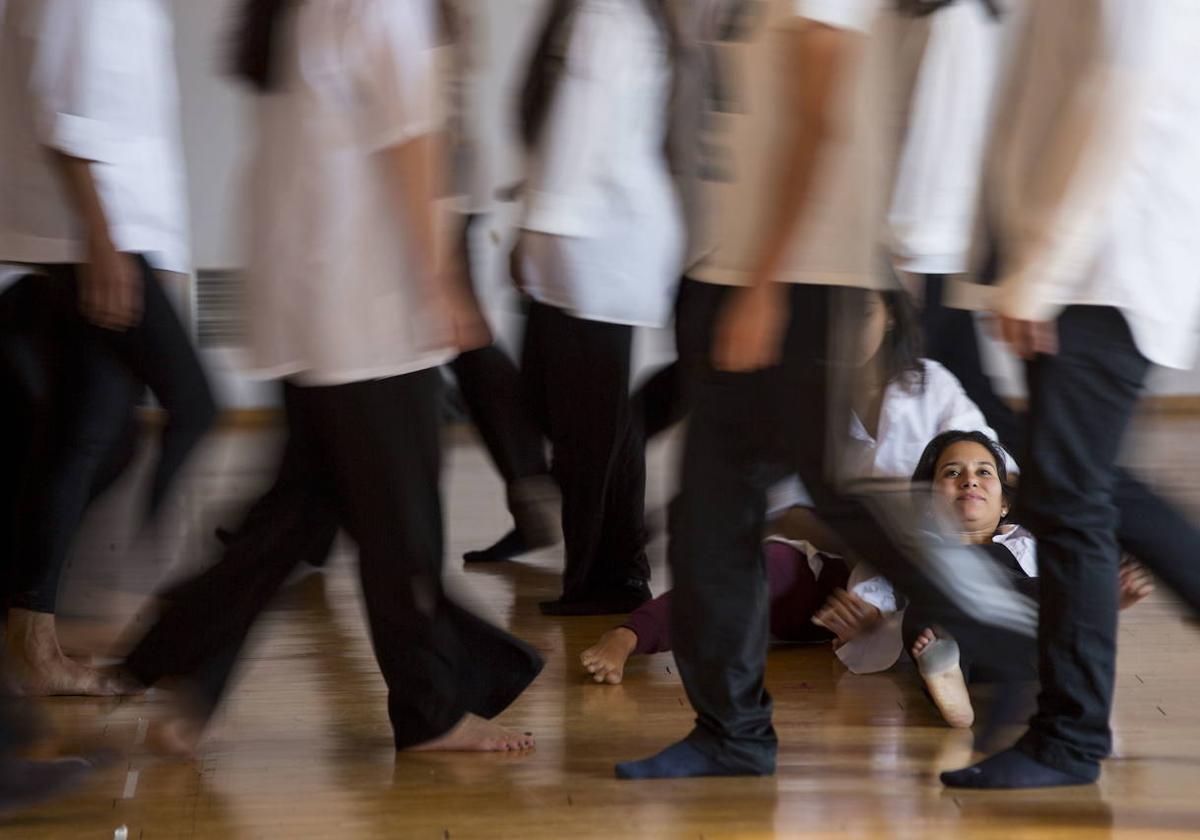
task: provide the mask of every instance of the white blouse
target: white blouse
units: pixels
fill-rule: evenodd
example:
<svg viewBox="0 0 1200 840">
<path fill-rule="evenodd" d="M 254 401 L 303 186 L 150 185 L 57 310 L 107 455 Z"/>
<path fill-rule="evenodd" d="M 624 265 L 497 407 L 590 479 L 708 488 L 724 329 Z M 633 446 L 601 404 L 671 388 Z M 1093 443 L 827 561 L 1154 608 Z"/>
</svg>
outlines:
<svg viewBox="0 0 1200 840">
<path fill-rule="evenodd" d="M 6 0 L 0 40 L 0 261 L 37 264 L 74 263 L 85 258 L 85 244 L 79 217 L 46 148 L 95 163 L 92 170 L 116 247 L 125 252 L 141 253 L 158 269 L 186 273 L 191 271 L 185 173 L 180 135 L 173 27 L 164 0 Z"/>
<path fill-rule="evenodd" d="M 435 326 L 445 316 L 420 273 L 400 207 L 376 154 L 441 129 L 444 110 L 438 76 L 437 11 L 434 1 L 325 0 L 295 5 L 285 21 L 280 44 L 281 90 L 257 97 L 257 142 L 249 175 L 249 254 L 247 274 L 251 366 L 261 375 L 292 378 L 304 385 L 332 385 L 401 375 L 443 364 L 455 354 Z"/>
<path fill-rule="evenodd" d="M 988 425 L 981 411 L 967 395 L 958 379 L 938 362 L 923 358 L 924 387 L 920 388 L 903 381 L 890 383 L 885 389 L 876 436 L 870 435 L 858 416 L 852 416 L 850 436 L 844 456 L 845 475 L 855 478 L 909 478 L 927 444 L 940 433 L 951 430 L 980 431 L 996 441 L 996 433 Z M 811 498 L 797 479 L 791 478 L 771 490 L 769 508 L 773 513 L 789 506 L 812 506 Z M 1015 472 L 1016 464 L 1009 458 L 1008 469 Z"/>
<path fill-rule="evenodd" d="M 521 239 L 522 266 L 528 295 L 582 319 L 621 324 L 660 327 L 669 321 L 684 257 L 686 235 L 681 205 L 665 156 L 672 69 L 664 34 L 640 0 L 581 0 L 572 22 L 565 71 L 560 78 L 531 167 L 526 189 Z"/>
</svg>

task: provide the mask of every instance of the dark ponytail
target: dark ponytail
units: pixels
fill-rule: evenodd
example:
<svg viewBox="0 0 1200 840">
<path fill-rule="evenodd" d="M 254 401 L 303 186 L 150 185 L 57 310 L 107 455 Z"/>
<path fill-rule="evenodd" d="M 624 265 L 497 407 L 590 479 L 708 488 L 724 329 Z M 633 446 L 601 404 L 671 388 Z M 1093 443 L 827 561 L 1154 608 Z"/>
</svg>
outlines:
<svg viewBox="0 0 1200 840">
<path fill-rule="evenodd" d="M 276 86 L 277 57 L 276 52 L 279 26 L 284 13 L 295 0 L 243 0 L 234 35 L 231 62 L 233 76 L 248 83 L 258 92 L 268 92 Z"/>
</svg>

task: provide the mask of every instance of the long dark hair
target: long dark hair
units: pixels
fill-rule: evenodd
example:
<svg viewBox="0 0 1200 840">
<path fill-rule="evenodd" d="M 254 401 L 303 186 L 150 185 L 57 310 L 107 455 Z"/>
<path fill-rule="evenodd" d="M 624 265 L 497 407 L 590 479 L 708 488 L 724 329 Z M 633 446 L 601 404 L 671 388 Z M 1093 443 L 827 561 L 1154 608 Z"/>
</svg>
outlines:
<svg viewBox="0 0 1200 840">
<path fill-rule="evenodd" d="M 938 435 L 927 444 L 911 477 L 914 483 L 929 483 L 934 480 L 938 462 L 946 450 L 957 443 L 970 442 L 984 447 L 992 456 L 996 465 L 997 476 L 1001 483 L 1005 498 L 1009 498 L 1011 494 L 1007 466 L 1007 451 L 1003 446 L 980 431 L 949 430 Z"/>
<path fill-rule="evenodd" d="M 891 327 L 885 334 L 881 348 L 884 382 L 900 382 L 919 391 L 925 387 L 925 370 L 923 360 L 924 345 L 923 332 L 918 311 L 909 294 L 900 288 L 878 292 L 891 320 Z"/>
<path fill-rule="evenodd" d="M 232 74 L 238 79 L 246 82 L 259 92 L 267 92 L 273 89 L 277 81 L 276 53 L 279 25 L 285 11 L 298 0 L 243 0 L 235 25 L 230 61 Z"/>
<path fill-rule="evenodd" d="M 955 0 L 897 0 L 897 5 L 901 13 L 916 17 L 928 16 L 955 2 Z M 980 0 L 993 18 L 998 19 L 1001 15 L 999 0 Z"/>
</svg>

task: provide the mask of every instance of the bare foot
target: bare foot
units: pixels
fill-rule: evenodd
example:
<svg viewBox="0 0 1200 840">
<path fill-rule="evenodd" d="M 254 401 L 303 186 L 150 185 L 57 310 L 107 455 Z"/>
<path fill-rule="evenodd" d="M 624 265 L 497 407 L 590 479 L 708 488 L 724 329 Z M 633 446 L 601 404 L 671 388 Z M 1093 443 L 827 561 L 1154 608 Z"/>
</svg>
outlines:
<svg viewBox="0 0 1200 840">
<path fill-rule="evenodd" d="M 154 722 L 149 727 L 146 733 L 146 746 L 156 754 L 175 758 L 190 759 L 195 758 L 197 748 L 203 733 L 203 724 L 189 717 L 177 716 Z"/>
<path fill-rule="evenodd" d="M 450 730 L 442 736 L 407 749 L 414 752 L 445 751 L 509 752 L 532 749 L 535 745 L 533 735 L 513 731 L 472 714 L 468 713 Z"/>
<path fill-rule="evenodd" d="M 1155 588 L 1151 573 L 1136 560 L 1127 556 L 1121 563 L 1119 571 L 1119 606 L 1121 610 L 1125 610 L 1139 602 L 1153 592 Z"/>
<path fill-rule="evenodd" d="M 86 666 L 65 656 L 59 646 L 54 615 L 10 607 L 5 642 L 7 692 L 19 696 L 114 696 L 122 693 L 121 684 L 110 672 Z"/>
<path fill-rule="evenodd" d="M 960 665 L 958 644 L 952 639 L 938 637 L 934 631 L 926 628 L 914 643 L 911 650 L 930 695 L 942 716 L 952 728 L 969 728 L 974 722 L 974 712 L 971 700 Z"/>
<path fill-rule="evenodd" d="M 625 627 L 618 627 L 604 633 L 598 642 L 581 653 L 580 658 L 581 663 L 597 683 L 620 684 L 623 678 L 623 670 L 625 663 L 636 647 L 638 637 L 633 631 Z"/>
<path fill-rule="evenodd" d="M 936 640 L 937 636 L 932 629 L 926 628 L 915 640 L 911 649 L 911 653 L 914 659 L 919 659 L 922 653 L 929 644 Z"/>
</svg>

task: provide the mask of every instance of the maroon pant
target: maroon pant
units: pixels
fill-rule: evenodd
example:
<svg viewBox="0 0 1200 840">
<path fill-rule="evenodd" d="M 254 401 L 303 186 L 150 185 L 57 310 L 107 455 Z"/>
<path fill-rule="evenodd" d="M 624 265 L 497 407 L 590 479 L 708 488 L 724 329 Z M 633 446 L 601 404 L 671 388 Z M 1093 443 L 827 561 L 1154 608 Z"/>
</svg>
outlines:
<svg viewBox="0 0 1200 840">
<path fill-rule="evenodd" d="M 820 576 L 814 576 L 805 554 L 784 542 L 768 541 L 763 545 L 770 593 L 770 633 L 777 640 L 792 642 L 816 642 L 831 639 L 833 634 L 811 623 L 812 617 L 834 590 L 847 586 L 848 570 L 843 560 L 825 556 Z M 643 605 L 631 614 L 622 626 L 633 631 L 638 639 L 634 654 L 646 654 L 670 651 L 672 646 L 669 633 L 671 592 L 669 591 Z"/>
</svg>

